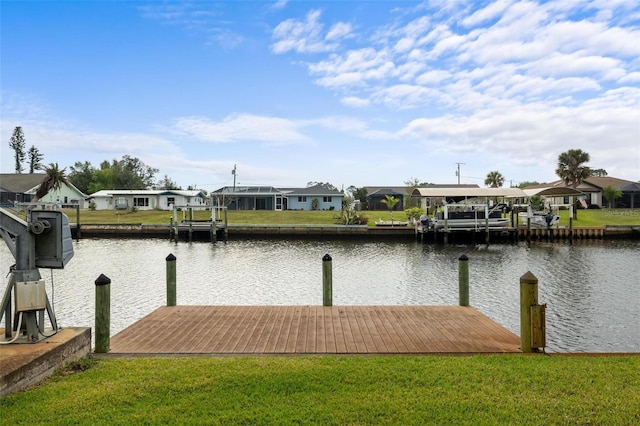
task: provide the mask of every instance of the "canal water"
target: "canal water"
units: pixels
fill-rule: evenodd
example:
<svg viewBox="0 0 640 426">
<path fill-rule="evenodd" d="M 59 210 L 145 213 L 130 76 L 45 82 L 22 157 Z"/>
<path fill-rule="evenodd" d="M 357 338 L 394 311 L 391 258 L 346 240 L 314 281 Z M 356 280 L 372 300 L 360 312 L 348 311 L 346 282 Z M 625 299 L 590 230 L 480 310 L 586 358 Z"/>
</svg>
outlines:
<svg viewBox="0 0 640 426">
<path fill-rule="evenodd" d="M 322 258 L 327 254 L 331 255 L 333 268 L 333 305 L 458 305 L 458 259 L 463 253 L 469 257 L 470 283 L 470 304 L 494 320 L 519 335 L 519 278 L 529 270 L 539 279 L 539 302 L 547 304 L 547 351 L 552 352 L 640 352 L 640 241 L 580 241 L 571 246 L 565 243 L 534 243 L 529 247 L 523 243 L 517 245 L 463 246 L 381 241 L 237 240 L 212 244 L 208 242 L 178 243 L 153 239 L 85 239 L 74 243 L 75 256 L 63 270 L 40 270 L 60 326 L 64 327 L 94 327 L 95 281 L 101 273 L 111 278 L 111 335 L 115 334 L 166 303 L 166 258 L 170 253 L 177 257 L 177 301 L 179 305 L 322 305 Z M 3 243 L 0 249 L 2 271 L 7 273 L 14 259 Z M 7 282 L 5 277 L 0 286 L 3 295 Z"/>
</svg>

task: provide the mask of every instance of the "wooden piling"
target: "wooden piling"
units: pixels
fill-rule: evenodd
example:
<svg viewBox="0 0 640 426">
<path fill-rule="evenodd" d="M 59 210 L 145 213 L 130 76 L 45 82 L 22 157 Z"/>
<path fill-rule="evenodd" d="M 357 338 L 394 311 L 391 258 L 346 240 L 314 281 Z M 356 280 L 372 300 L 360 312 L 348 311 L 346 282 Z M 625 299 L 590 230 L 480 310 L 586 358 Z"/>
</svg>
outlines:
<svg viewBox="0 0 640 426">
<path fill-rule="evenodd" d="M 532 335 L 531 312 L 531 306 L 538 306 L 538 280 L 533 273 L 529 271 L 520 277 L 520 333 L 521 349 L 523 353 L 529 353 L 534 352 L 534 348 L 532 348 Z"/>
<path fill-rule="evenodd" d="M 76 240 L 79 240 L 81 237 L 81 232 L 80 213 L 80 205 L 76 205 Z"/>
<path fill-rule="evenodd" d="M 332 257 L 328 254 L 324 254 L 326 255 L 322 258 L 323 264 L 323 306 L 332 306 Z"/>
<path fill-rule="evenodd" d="M 177 301 L 177 297 L 176 262 L 176 258 L 172 253 L 166 257 L 166 275 L 167 297 L 167 306 L 176 306 Z"/>
<path fill-rule="evenodd" d="M 95 295 L 95 353 L 105 353 L 109 352 L 110 346 L 110 288 L 111 280 L 102 273 L 95 281 L 96 290 Z"/>
<path fill-rule="evenodd" d="M 459 257 L 459 306 L 469 306 L 469 272 L 468 257 L 464 254 Z"/>
</svg>

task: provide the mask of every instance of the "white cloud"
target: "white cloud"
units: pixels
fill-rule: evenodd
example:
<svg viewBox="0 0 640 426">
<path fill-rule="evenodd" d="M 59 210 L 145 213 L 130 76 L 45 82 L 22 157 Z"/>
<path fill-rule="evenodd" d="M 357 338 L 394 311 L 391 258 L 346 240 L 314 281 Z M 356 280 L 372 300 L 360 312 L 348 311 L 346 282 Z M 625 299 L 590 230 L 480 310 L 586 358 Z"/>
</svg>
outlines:
<svg viewBox="0 0 640 426">
<path fill-rule="evenodd" d="M 357 108 L 363 108 L 369 106 L 371 102 L 370 101 L 369 99 L 352 96 L 348 96 L 341 99 L 341 103 L 347 106 Z"/>
<path fill-rule="evenodd" d="M 352 27 L 350 23 L 339 22 L 339 23 L 334 24 L 325 37 L 325 40 L 338 40 L 351 37 Z"/>
<path fill-rule="evenodd" d="M 281 9 L 285 8 L 288 3 L 288 0 L 276 0 L 272 6 L 273 9 Z"/>
<path fill-rule="evenodd" d="M 176 133 L 208 142 L 220 143 L 239 142 L 250 142 L 254 141 L 266 143 L 270 145 L 281 145 L 307 143 L 311 140 L 299 131 L 298 125 L 290 120 L 276 117 L 259 116 L 248 114 L 231 115 L 220 121 L 213 121 L 204 117 L 185 117 L 175 120 L 173 129 Z"/>
<path fill-rule="evenodd" d="M 486 7 L 475 12 L 470 16 L 462 20 L 462 24 L 468 27 L 477 25 L 493 19 L 501 15 L 507 8 L 512 2 L 508 0 L 499 0 L 490 4 Z"/>
<path fill-rule="evenodd" d="M 349 23 L 339 22 L 333 25 L 329 31 L 323 37 L 323 25 L 319 22 L 321 15 L 321 10 L 312 10 L 307 15 L 305 20 L 289 19 L 278 24 L 273 31 L 272 38 L 274 41 L 271 47 L 273 52 L 277 54 L 282 54 L 290 51 L 294 51 L 298 53 L 310 53 L 329 52 L 334 50 L 339 46 L 339 42 L 343 39 L 351 37 L 351 26 Z"/>
</svg>

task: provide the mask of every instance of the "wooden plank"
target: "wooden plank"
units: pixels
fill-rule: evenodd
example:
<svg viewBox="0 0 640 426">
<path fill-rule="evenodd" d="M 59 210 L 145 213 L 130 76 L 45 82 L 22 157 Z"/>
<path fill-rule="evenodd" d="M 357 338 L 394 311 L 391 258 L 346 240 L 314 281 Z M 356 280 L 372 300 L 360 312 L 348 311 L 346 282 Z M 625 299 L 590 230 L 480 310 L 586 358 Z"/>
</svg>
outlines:
<svg viewBox="0 0 640 426">
<path fill-rule="evenodd" d="M 307 330 L 305 353 L 318 353 L 327 352 L 324 349 L 324 329 L 323 318 L 317 307 L 310 306 L 312 307 L 308 307 L 309 313 L 309 320 Z M 322 348 L 320 350 L 318 341 L 321 341 Z"/>
<path fill-rule="evenodd" d="M 293 348 L 293 352 L 300 353 L 306 353 L 306 348 L 308 331 L 308 325 L 310 320 L 309 315 L 309 306 L 301 307 L 297 310 L 299 317 L 297 334 L 296 335 L 295 342 L 287 347 Z"/>
<path fill-rule="evenodd" d="M 272 334 L 269 335 L 268 342 L 265 346 L 264 353 L 283 353 L 286 345 L 286 340 L 288 336 L 288 328 L 290 324 L 290 317 L 288 317 L 288 311 L 294 309 L 291 307 L 276 307 L 278 314 L 276 317 L 276 322 L 273 328 Z M 286 334 L 283 330 L 287 330 Z"/>
<path fill-rule="evenodd" d="M 402 344 L 400 336 L 397 336 L 391 327 L 388 327 L 389 324 L 380 317 L 381 311 L 378 307 L 371 307 L 370 316 L 378 333 L 379 337 L 384 344 L 387 352 L 392 353 L 402 352 L 397 347 Z"/>
<path fill-rule="evenodd" d="M 345 345 L 346 347 L 345 353 L 357 353 L 358 351 L 353 332 L 352 333 L 351 327 L 348 316 L 349 309 L 345 307 L 341 307 L 339 310 L 339 320 L 341 327 L 344 332 Z"/>
<path fill-rule="evenodd" d="M 261 314 L 257 321 L 256 325 L 253 330 L 253 331 L 247 340 L 246 344 L 242 349 L 242 353 L 247 353 L 264 352 L 264 347 L 268 339 L 265 337 L 270 333 L 273 326 L 273 322 L 270 319 L 277 311 L 273 309 L 269 309 L 266 307 L 261 308 Z M 260 345 L 262 346 L 260 350 L 257 349 Z M 271 328 L 268 328 L 270 324 Z"/>
<path fill-rule="evenodd" d="M 324 307 L 325 317 L 331 324 L 331 327 L 327 326 L 328 333 L 327 338 L 327 351 L 334 353 L 347 353 L 344 333 L 340 319 L 339 308 L 337 307 Z"/>
<path fill-rule="evenodd" d="M 237 314 L 238 318 L 234 323 L 235 325 L 230 329 L 230 333 L 222 350 L 225 353 L 242 353 L 257 325 L 258 318 L 262 312 L 261 311 L 265 307 L 257 307 L 253 308 L 247 307 L 243 307 Z"/>
<path fill-rule="evenodd" d="M 267 353 L 271 354 L 296 353 L 481 353 L 519 352 L 519 337 L 473 308 L 453 306 L 352 306 L 332 307 L 310 306 L 178 306 L 159 308 L 113 337 L 111 343 L 111 353 L 220 353 L 237 354 Z"/>
<path fill-rule="evenodd" d="M 362 353 L 367 353 L 366 344 L 356 316 L 355 307 L 351 307 L 350 309 L 345 309 L 345 318 L 350 328 L 351 334 L 355 348 L 355 351 L 351 351 L 349 352 Z"/>
</svg>

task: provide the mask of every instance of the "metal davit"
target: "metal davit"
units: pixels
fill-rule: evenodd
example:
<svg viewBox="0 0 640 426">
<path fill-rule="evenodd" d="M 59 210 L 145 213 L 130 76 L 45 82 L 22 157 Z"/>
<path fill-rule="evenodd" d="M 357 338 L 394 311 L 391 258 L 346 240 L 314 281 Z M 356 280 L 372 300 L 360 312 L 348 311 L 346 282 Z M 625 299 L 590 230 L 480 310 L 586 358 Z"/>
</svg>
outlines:
<svg viewBox="0 0 640 426">
<path fill-rule="evenodd" d="M 0 310 L 0 319 L 5 318 L 5 340 L 0 340 L 0 344 L 17 343 L 33 343 L 39 341 L 41 337 L 49 337 L 57 332 L 58 328 L 54 310 L 47 296 L 44 283 L 38 268 L 62 269 L 73 256 L 73 247 L 68 218 L 62 211 L 26 209 L 26 221 L 5 209 L 0 208 L 0 233 L 16 261 L 9 271 L 9 281 L 2 299 Z M 45 310 L 48 315 L 52 328 L 52 334 L 45 334 Z"/>
</svg>

